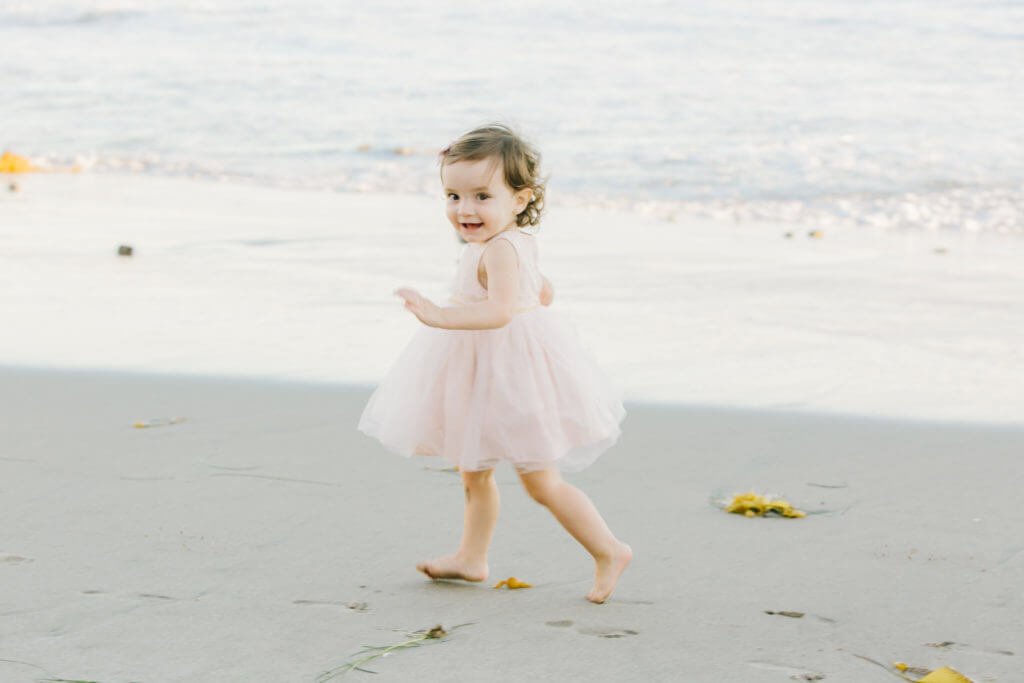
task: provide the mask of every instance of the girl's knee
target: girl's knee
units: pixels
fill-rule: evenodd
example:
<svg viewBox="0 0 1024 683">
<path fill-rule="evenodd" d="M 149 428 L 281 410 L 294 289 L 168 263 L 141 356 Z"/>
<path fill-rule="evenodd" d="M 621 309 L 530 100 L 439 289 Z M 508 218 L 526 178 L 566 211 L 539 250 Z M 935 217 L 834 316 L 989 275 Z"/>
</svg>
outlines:
<svg viewBox="0 0 1024 683">
<path fill-rule="evenodd" d="M 483 470 L 481 471 L 461 471 L 462 480 L 465 488 L 468 490 L 470 489 L 488 485 L 493 477 L 493 470 Z"/>
<path fill-rule="evenodd" d="M 551 487 L 546 485 L 534 486 L 527 485 L 526 488 L 529 495 L 534 501 L 542 505 L 547 506 L 551 498 Z"/>
<path fill-rule="evenodd" d="M 561 477 L 557 471 L 540 471 L 536 472 L 526 472 L 520 473 L 520 477 L 527 492 L 533 500 L 542 505 L 547 506 L 551 500 L 561 482 Z"/>
</svg>

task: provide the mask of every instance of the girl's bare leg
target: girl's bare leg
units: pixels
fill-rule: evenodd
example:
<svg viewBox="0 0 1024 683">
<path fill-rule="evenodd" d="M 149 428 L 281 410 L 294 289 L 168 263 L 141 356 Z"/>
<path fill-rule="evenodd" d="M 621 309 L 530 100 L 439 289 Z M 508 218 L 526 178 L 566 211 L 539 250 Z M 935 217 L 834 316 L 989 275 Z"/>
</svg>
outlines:
<svg viewBox="0 0 1024 683">
<path fill-rule="evenodd" d="M 527 491 L 534 500 L 548 508 L 567 531 L 595 558 L 595 578 L 593 588 L 587 595 L 587 599 L 596 603 L 604 602 L 611 594 L 619 578 L 632 558 L 632 551 L 629 546 L 616 539 L 591 501 L 582 491 L 564 481 L 555 469 L 530 472 L 520 472 L 520 477 Z"/>
<path fill-rule="evenodd" d="M 462 539 L 458 551 L 454 554 L 419 563 L 416 568 L 433 579 L 452 578 L 478 582 L 488 577 L 487 553 L 499 513 L 499 494 L 492 470 L 475 472 L 461 472 L 465 493 L 464 525 Z"/>
</svg>

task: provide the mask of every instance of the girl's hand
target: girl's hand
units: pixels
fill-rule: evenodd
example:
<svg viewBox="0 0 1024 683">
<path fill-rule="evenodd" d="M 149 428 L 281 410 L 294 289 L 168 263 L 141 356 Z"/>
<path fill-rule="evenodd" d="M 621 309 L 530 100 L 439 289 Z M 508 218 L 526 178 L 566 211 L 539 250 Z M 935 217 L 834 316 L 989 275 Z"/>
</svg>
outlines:
<svg viewBox="0 0 1024 683">
<path fill-rule="evenodd" d="M 539 301 L 544 306 L 550 306 L 554 297 L 554 293 L 553 286 L 549 280 L 544 276 L 542 276 L 543 285 L 539 295 Z"/>
<path fill-rule="evenodd" d="M 420 321 L 429 326 L 434 327 L 439 327 L 441 322 L 441 308 L 415 290 L 407 288 L 399 288 L 394 293 L 405 301 L 405 308 L 413 313 Z"/>
</svg>

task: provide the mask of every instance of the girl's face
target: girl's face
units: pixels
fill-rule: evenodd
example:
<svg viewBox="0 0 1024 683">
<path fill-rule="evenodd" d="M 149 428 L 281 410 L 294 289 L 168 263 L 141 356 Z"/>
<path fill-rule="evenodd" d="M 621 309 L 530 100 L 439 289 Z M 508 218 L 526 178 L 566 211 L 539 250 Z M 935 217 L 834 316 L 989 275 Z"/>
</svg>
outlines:
<svg viewBox="0 0 1024 683">
<path fill-rule="evenodd" d="M 445 165 L 442 169 L 442 179 L 447 197 L 446 213 L 455 230 L 468 242 L 484 242 L 513 225 L 517 215 L 525 209 L 532 194 L 528 187 L 515 193 L 505 182 L 500 160 L 492 159 L 460 161 Z"/>
</svg>

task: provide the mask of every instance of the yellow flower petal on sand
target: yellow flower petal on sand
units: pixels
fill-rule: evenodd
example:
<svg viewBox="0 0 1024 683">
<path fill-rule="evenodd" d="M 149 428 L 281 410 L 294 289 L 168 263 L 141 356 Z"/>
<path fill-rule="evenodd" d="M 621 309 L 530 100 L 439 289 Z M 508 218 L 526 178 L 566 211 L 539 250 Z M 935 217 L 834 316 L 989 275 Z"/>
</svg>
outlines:
<svg viewBox="0 0 1024 683">
<path fill-rule="evenodd" d="M 894 662 L 893 665 L 895 668 L 902 672 L 904 672 L 908 669 L 908 665 L 906 663 L 902 662 Z"/>
<path fill-rule="evenodd" d="M 510 577 L 509 579 L 501 581 L 494 585 L 494 588 L 500 588 L 506 586 L 510 589 L 516 589 L 533 587 L 532 585 L 521 581 L 515 577 Z"/>
<path fill-rule="evenodd" d="M 919 679 L 919 683 L 973 683 L 970 679 L 956 671 L 947 667 L 943 667 L 930 673 L 923 678 Z"/>
<path fill-rule="evenodd" d="M 774 512 L 784 517 L 791 518 L 805 517 L 805 513 L 795 508 L 785 500 L 771 500 L 764 496 L 760 496 L 749 492 L 744 494 L 736 494 L 732 502 L 727 505 L 726 511 L 732 513 L 743 514 L 748 517 L 761 516 L 770 512 Z"/>
</svg>

